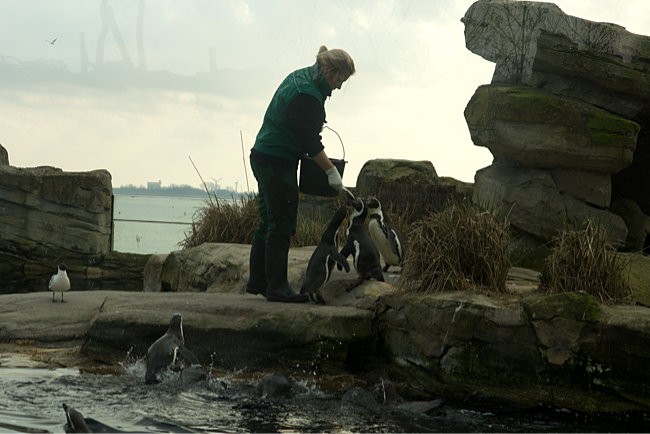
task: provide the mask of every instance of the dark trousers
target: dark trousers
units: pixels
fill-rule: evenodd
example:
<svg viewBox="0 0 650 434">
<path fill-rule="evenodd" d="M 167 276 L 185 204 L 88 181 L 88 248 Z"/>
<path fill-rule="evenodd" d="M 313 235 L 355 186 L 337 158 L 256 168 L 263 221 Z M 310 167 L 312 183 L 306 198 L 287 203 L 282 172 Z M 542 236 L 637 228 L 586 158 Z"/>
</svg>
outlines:
<svg viewBox="0 0 650 434">
<path fill-rule="evenodd" d="M 255 237 L 266 241 L 270 239 L 281 240 L 289 240 L 296 231 L 298 204 L 299 197 L 297 179 L 297 162 L 269 156 L 253 151 L 250 160 L 253 173 L 258 183 L 258 206 L 260 221 L 255 231 Z"/>
</svg>

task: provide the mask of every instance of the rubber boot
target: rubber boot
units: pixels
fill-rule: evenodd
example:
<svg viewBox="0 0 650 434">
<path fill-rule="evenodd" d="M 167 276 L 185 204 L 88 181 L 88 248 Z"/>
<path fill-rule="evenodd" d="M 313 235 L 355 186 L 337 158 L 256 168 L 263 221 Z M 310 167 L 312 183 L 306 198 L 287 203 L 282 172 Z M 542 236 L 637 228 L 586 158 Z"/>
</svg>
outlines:
<svg viewBox="0 0 650 434">
<path fill-rule="evenodd" d="M 287 279 L 288 255 L 290 241 L 288 237 L 270 236 L 266 243 L 265 256 L 265 266 L 267 271 L 266 276 L 268 284 L 266 294 L 267 301 L 288 302 L 295 302 L 300 303 L 309 301 L 309 296 L 296 293 L 290 286 Z"/>
<path fill-rule="evenodd" d="M 266 242 L 262 239 L 254 238 L 251 247 L 249 267 L 249 279 L 246 285 L 246 292 L 253 295 L 261 295 L 266 296 L 267 283 L 265 269 L 265 248 Z"/>
</svg>

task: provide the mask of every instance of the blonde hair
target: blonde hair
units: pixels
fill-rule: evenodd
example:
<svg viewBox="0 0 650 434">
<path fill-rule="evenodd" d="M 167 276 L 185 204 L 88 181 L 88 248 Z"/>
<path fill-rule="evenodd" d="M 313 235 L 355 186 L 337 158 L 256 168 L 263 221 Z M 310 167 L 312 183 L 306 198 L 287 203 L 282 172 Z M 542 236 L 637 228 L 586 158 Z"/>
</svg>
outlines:
<svg viewBox="0 0 650 434">
<path fill-rule="evenodd" d="M 339 73 L 349 76 L 353 75 L 355 72 L 355 68 L 353 60 L 347 52 L 341 49 L 334 49 L 328 50 L 326 46 L 322 45 L 319 50 L 316 58 L 318 66 L 322 69 L 330 68 Z"/>
</svg>

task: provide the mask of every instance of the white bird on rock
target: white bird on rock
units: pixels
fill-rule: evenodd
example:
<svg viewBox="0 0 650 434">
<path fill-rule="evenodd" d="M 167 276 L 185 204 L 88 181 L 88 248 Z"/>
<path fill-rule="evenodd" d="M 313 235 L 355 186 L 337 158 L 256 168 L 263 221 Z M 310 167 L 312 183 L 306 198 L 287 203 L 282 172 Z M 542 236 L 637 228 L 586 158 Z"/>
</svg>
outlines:
<svg viewBox="0 0 650 434">
<path fill-rule="evenodd" d="M 48 287 L 53 293 L 53 297 L 52 302 L 55 302 L 54 297 L 56 292 L 61 292 L 61 302 L 64 302 L 63 297 L 63 292 L 70 289 L 70 281 L 68 277 L 65 264 L 61 263 L 58 267 L 58 272 L 54 275 L 50 279 Z"/>
</svg>

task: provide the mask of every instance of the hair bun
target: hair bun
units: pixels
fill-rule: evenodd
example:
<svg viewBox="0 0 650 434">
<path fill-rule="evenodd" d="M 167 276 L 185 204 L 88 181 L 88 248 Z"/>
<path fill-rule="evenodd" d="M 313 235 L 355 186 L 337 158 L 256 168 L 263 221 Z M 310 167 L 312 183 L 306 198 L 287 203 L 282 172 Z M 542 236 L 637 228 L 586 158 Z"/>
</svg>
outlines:
<svg viewBox="0 0 650 434">
<path fill-rule="evenodd" d="M 327 48 L 325 45 L 321 45 L 319 49 L 318 54 L 320 54 L 329 50 Z"/>
</svg>

